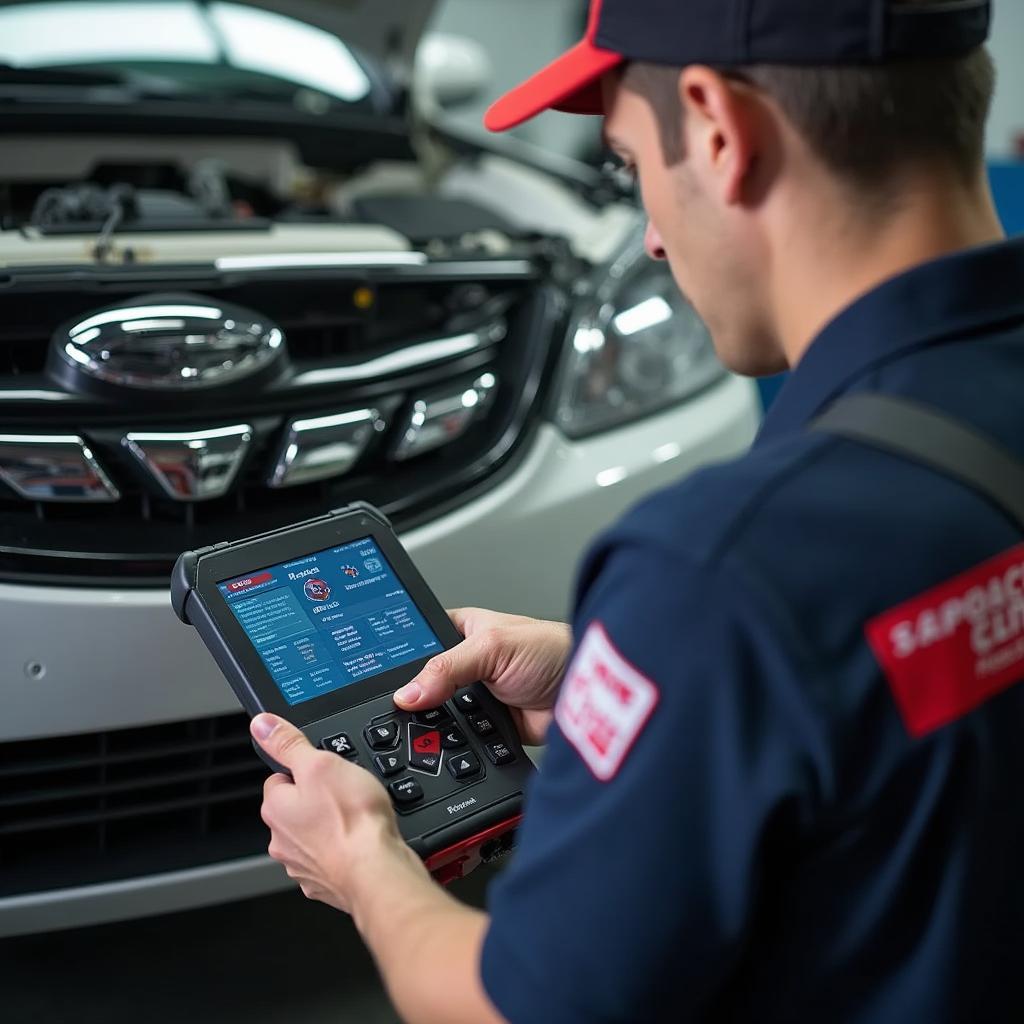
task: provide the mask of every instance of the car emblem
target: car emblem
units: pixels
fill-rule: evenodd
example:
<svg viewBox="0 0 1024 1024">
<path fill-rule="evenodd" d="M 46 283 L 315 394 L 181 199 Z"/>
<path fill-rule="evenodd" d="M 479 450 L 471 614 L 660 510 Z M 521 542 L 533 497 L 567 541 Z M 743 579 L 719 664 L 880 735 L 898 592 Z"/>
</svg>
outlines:
<svg viewBox="0 0 1024 1024">
<path fill-rule="evenodd" d="M 211 301 L 195 295 L 149 296 L 87 315 L 61 327 L 53 338 L 47 370 L 66 387 L 86 392 L 107 387 L 176 393 L 232 386 L 259 373 L 277 372 L 285 352 L 283 331 L 259 314 L 235 305 Z"/>
</svg>

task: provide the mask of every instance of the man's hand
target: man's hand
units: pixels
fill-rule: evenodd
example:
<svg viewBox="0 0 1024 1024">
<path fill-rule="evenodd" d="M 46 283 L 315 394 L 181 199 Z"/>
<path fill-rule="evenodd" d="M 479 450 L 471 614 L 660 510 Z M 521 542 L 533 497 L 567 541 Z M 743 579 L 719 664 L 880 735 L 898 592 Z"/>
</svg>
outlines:
<svg viewBox="0 0 1024 1024">
<path fill-rule="evenodd" d="M 262 714 L 253 719 L 250 730 L 258 743 L 279 764 L 291 770 L 294 781 L 281 773 L 271 776 L 265 784 L 262 818 L 271 830 L 270 856 L 282 863 L 288 875 L 297 881 L 305 895 L 350 913 L 355 913 L 362 887 L 373 883 L 364 876 L 369 865 L 419 873 L 429 882 L 424 866 L 401 839 L 387 792 L 372 774 L 332 753 L 316 750 L 296 727 L 275 715 Z"/>
<path fill-rule="evenodd" d="M 393 1001 L 407 1024 L 505 1024 L 483 990 L 479 972 L 480 952 L 488 924 L 485 914 L 460 905 L 439 887 L 400 836 L 387 793 L 373 775 L 333 754 L 315 750 L 297 728 L 276 716 L 261 713 L 251 723 L 252 736 L 277 763 L 291 770 L 292 778 L 276 773 L 265 784 L 262 818 L 271 829 L 270 855 L 282 863 L 306 896 L 350 913 L 374 956 Z"/>
<path fill-rule="evenodd" d="M 416 678 L 395 694 L 396 704 L 407 711 L 433 708 L 452 696 L 456 689 L 479 680 L 487 684 L 496 697 L 509 707 L 522 740 L 533 745 L 542 743 L 552 717 L 552 710 L 572 643 L 571 628 L 566 624 L 472 608 L 449 611 L 450 617 L 465 639 L 462 643 L 430 660 Z"/>
</svg>

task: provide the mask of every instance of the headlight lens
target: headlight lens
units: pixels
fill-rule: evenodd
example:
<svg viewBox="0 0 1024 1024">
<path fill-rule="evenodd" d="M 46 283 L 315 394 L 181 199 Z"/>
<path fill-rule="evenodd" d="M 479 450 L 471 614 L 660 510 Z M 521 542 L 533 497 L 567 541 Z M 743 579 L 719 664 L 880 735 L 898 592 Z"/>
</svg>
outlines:
<svg viewBox="0 0 1024 1024">
<path fill-rule="evenodd" d="M 708 331 L 689 303 L 680 295 L 666 264 L 650 261 L 643 249 L 642 238 L 618 258 L 594 293 L 588 296 L 571 329 L 556 418 L 564 433 L 576 438 L 596 433 L 645 416 L 687 398 L 725 375 L 725 370 L 716 358 Z"/>
</svg>

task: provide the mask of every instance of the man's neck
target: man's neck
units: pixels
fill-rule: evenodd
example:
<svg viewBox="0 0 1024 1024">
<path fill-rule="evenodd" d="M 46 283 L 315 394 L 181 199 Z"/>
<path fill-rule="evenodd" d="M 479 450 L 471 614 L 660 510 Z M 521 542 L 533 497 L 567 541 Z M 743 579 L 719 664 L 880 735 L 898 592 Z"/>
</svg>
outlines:
<svg viewBox="0 0 1024 1024">
<path fill-rule="evenodd" d="M 780 342 L 789 365 L 794 368 L 822 329 L 849 305 L 887 280 L 915 266 L 959 250 L 995 242 L 1005 237 L 986 182 L 980 182 L 972 189 L 932 180 L 907 188 L 899 206 L 886 216 L 864 217 L 834 197 L 800 213 L 800 220 L 818 225 L 816 232 L 787 240 L 785 259 L 776 268 L 774 293 Z"/>
</svg>

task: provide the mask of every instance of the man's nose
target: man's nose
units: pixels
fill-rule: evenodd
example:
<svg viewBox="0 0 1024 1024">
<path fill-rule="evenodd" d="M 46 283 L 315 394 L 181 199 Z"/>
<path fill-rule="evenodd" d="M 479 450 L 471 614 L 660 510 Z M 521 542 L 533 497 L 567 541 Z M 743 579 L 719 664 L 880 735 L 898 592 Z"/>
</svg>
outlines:
<svg viewBox="0 0 1024 1024">
<path fill-rule="evenodd" d="M 653 260 L 666 260 L 666 255 L 662 239 L 654 225 L 649 220 L 645 234 L 645 247 L 648 254 Z"/>
</svg>

